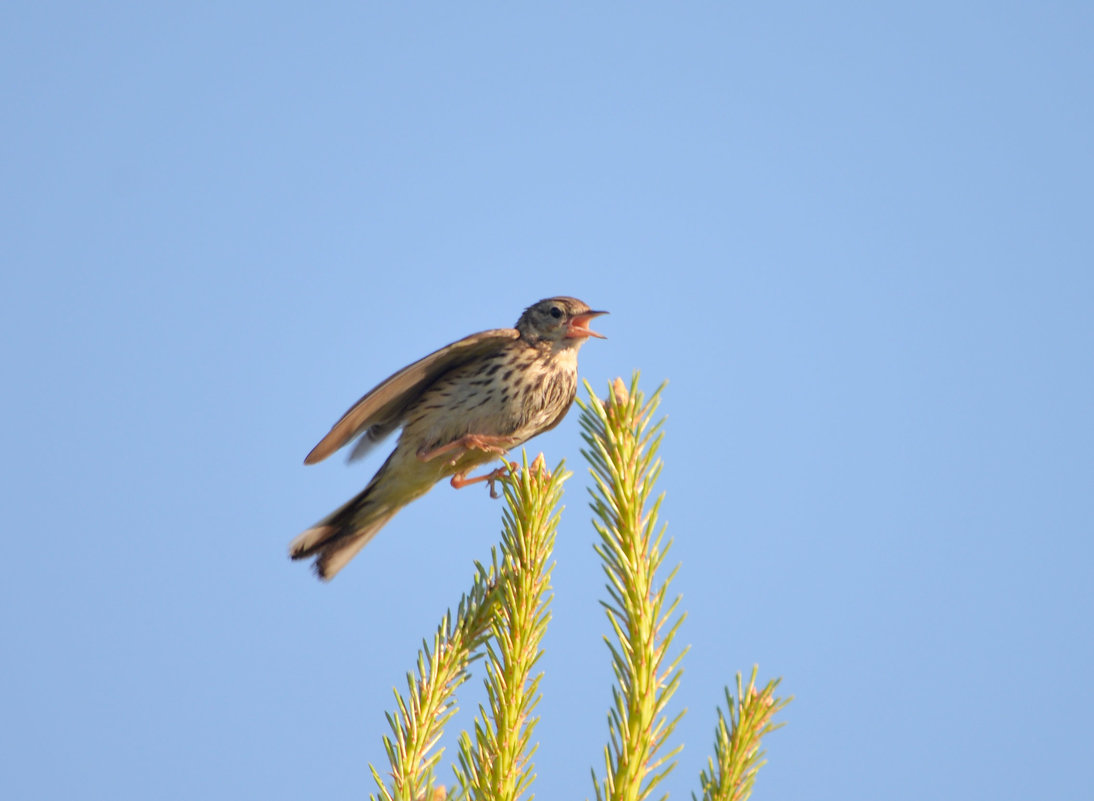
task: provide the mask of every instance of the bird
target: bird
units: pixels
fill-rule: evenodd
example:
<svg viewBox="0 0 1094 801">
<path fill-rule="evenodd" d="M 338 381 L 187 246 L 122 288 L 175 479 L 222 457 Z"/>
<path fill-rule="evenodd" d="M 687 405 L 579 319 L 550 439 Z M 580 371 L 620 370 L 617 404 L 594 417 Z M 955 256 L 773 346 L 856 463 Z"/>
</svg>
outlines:
<svg viewBox="0 0 1094 801">
<path fill-rule="evenodd" d="M 499 457 L 533 437 L 560 424 L 576 396 L 578 350 L 591 337 L 606 338 L 588 327 L 593 318 L 604 315 L 574 297 L 560 296 L 540 300 L 523 311 L 514 328 L 493 329 L 471 335 L 450 344 L 401 369 L 364 395 L 337 421 L 305 458 L 305 465 L 316 464 L 356 439 L 348 460 L 357 460 L 388 435 L 401 428 L 397 445 L 380 468 L 361 492 L 291 541 L 289 548 L 291 560 L 315 559 L 312 567 L 320 580 L 329 581 L 404 507 L 447 477 L 455 489 L 486 480 L 494 497 L 493 481 L 517 468 L 510 463 L 484 475 L 469 479 L 468 472 Z"/>
</svg>

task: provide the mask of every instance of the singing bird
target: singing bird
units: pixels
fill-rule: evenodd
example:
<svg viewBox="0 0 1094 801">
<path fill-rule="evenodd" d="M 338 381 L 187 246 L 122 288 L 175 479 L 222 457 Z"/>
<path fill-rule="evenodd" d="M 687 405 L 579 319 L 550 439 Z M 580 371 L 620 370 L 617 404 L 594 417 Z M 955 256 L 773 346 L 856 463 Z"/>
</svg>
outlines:
<svg viewBox="0 0 1094 801">
<path fill-rule="evenodd" d="M 314 568 L 319 578 L 327 581 L 339 572 L 402 507 L 425 494 L 439 481 L 450 476 L 453 488 L 498 478 L 510 469 L 509 465 L 473 479 L 467 473 L 560 423 L 576 395 L 578 349 L 590 337 L 604 337 L 588 328 L 590 320 L 607 312 L 591 310 L 583 301 L 565 296 L 541 300 L 525 310 L 513 328 L 488 330 L 456 341 L 396 372 L 353 405 L 306 457 L 305 464 L 318 463 L 356 438 L 349 460 L 355 460 L 393 431 L 402 428 L 396 447 L 362 492 L 291 541 L 290 556 L 295 560 L 316 557 Z"/>
</svg>

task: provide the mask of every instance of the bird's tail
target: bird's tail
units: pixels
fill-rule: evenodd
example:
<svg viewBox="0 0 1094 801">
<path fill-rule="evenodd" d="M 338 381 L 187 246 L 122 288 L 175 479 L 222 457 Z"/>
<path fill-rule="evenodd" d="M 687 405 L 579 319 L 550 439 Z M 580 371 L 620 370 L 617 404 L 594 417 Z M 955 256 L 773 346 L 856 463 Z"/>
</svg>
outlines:
<svg viewBox="0 0 1094 801">
<path fill-rule="evenodd" d="M 350 519 L 326 520 L 308 529 L 295 538 L 290 545 L 290 557 L 295 560 L 317 556 L 313 567 L 318 577 L 325 581 L 330 580 L 354 557 L 397 512 L 399 508 L 391 509 L 380 508 L 373 510 L 362 508 L 361 515 Z M 360 496 L 349 503 L 355 503 Z M 367 500 L 362 504 L 367 507 Z"/>
<path fill-rule="evenodd" d="M 385 464 L 365 489 L 341 507 L 299 535 L 289 544 L 290 559 L 297 560 L 317 557 L 313 567 L 318 577 L 326 582 L 335 576 L 411 498 L 395 500 L 381 497 L 391 495 L 380 490 L 380 481 L 389 465 Z"/>
</svg>

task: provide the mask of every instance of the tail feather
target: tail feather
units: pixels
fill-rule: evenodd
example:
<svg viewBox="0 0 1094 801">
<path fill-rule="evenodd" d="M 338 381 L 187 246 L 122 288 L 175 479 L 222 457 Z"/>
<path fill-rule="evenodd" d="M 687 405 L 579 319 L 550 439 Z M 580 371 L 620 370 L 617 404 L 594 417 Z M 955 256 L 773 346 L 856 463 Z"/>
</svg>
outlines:
<svg viewBox="0 0 1094 801">
<path fill-rule="evenodd" d="M 400 507 L 382 503 L 372 497 L 372 484 L 347 503 L 314 526 L 301 533 L 289 544 L 290 559 L 299 560 L 317 556 L 314 569 L 320 579 L 329 580 L 357 554 L 394 515 Z"/>
<path fill-rule="evenodd" d="M 318 556 L 313 567 L 318 577 L 323 580 L 330 580 L 363 548 L 394 515 L 399 509 L 376 509 L 374 513 L 363 517 L 348 517 L 338 523 L 322 523 L 305 531 L 292 541 L 290 548 L 290 559 L 297 560 Z M 374 510 L 362 510 L 367 513 Z"/>
<path fill-rule="evenodd" d="M 312 527 L 301 533 L 289 545 L 289 555 L 294 560 L 316 557 L 314 569 L 319 578 L 326 581 L 335 576 L 377 533 L 404 505 L 426 493 L 440 477 L 428 471 L 414 472 L 399 466 L 395 459 L 400 452 L 396 449 L 366 487 L 356 496 Z M 420 464 L 415 455 L 405 456 L 411 468 L 419 470 Z"/>
<path fill-rule="evenodd" d="M 291 541 L 289 548 L 290 559 L 296 560 L 309 558 L 319 552 L 323 547 L 336 534 L 337 529 L 332 526 L 320 524 L 306 530 Z"/>
<path fill-rule="evenodd" d="M 343 533 L 329 541 L 321 550 L 313 566 L 316 575 L 323 581 L 329 581 L 359 552 L 394 515 L 397 510 L 391 510 L 380 516 L 369 521 L 365 526 L 352 531 Z"/>
</svg>

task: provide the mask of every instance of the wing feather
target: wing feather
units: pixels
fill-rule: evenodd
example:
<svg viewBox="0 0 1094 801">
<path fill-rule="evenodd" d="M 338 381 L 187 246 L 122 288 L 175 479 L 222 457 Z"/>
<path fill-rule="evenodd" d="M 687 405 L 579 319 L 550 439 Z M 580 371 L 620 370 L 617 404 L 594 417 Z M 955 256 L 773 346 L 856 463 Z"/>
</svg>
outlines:
<svg viewBox="0 0 1094 801">
<path fill-rule="evenodd" d="M 373 424 L 358 436 L 346 461 L 351 462 L 361 459 L 398 427 L 399 421 L 394 421 L 389 425 Z"/>
<path fill-rule="evenodd" d="M 313 464 L 323 460 L 362 433 L 366 433 L 366 438 L 353 452 L 351 458 L 360 457 L 369 446 L 400 426 L 407 408 L 439 377 L 450 370 L 519 338 L 517 329 L 494 329 L 467 336 L 432 353 L 397 372 L 368 392 L 350 408 L 305 458 L 305 464 Z"/>
</svg>

